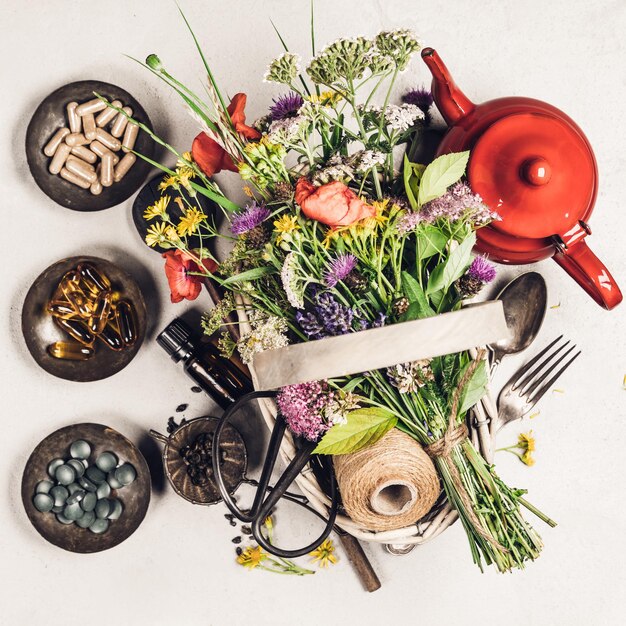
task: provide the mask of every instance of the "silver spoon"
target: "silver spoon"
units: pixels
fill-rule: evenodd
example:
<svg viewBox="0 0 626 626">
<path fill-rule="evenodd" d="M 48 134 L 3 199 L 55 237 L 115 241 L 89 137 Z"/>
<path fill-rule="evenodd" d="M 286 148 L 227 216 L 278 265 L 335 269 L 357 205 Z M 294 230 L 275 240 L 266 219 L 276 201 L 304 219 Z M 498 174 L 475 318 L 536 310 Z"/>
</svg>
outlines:
<svg viewBox="0 0 626 626">
<path fill-rule="evenodd" d="M 493 343 L 489 347 L 492 352 L 491 376 L 505 355 L 513 354 L 523 351 L 532 343 L 541 327 L 547 308 L 547 287 L 544 279 L 538 272 L 529 272 L 519 276 L 509 283 L 498 295 L 496 299 L 502 301 L 507 325 L 510 331 L 510 338 Z"/>
</svg>

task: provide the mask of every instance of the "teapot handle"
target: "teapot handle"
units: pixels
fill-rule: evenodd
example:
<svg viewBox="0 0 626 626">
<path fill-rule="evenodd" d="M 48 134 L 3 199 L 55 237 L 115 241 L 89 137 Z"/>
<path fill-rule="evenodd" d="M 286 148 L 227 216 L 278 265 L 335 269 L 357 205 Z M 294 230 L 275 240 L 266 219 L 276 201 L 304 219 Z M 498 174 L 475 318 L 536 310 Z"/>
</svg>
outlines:
<svg viewBox="0 0 626 626">
<path fill-rule="evenodd" d="M 581 239 L 566 247 L 558 246 L 557 252 L 553 258 L 598 304 L 608 310 L 612 309 L 622 301 L 623 296 L 615 280 L 605 266 L 587 245 L 585 240 Z"/>
</svg>

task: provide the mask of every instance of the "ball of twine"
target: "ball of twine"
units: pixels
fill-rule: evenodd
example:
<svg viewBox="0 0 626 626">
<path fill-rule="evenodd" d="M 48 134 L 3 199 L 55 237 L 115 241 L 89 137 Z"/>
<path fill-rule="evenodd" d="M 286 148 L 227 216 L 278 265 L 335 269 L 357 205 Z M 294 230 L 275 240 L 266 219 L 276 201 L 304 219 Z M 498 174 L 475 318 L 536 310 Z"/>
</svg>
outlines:
<svg viewBox="0 0 626 626">
<path fill-rule="evenodd" d="M 394 427 L 376 443 L 352 454 L 333 456 L 336 477 L 345 510 L 352 520 L 367 529 L 374 531 L 394 530 L 413 524 L 429 512 L 440 494 L 440 484 L 438 475 L 432 460 L 415 440 Z"/>
</svg>

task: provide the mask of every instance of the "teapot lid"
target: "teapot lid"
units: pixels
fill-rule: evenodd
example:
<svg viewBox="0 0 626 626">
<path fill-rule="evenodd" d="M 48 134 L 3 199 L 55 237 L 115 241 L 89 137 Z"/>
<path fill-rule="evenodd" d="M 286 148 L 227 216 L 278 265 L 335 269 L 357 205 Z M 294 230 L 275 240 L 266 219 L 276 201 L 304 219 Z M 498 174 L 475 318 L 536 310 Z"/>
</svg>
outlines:
<svg viewBox="0 0 626 626">
<path fill-rule="evenodd" d="M 502 217 L 501 221 L 492 222 L 491 227 L 501 232 L 517 237 L 542 238 L 565 233 L 585 218 L 594 203 L 597 189 L 597 167 L 592 150 L 580 131 L 566 121 L 550 115 L 538 113 L 520 113 L 506 116 L 492 124 L 479 138 L 472 150 L 468 170 L 469 181 L 474 192 L 479 194 L 488 205 Z"/>
</svg>

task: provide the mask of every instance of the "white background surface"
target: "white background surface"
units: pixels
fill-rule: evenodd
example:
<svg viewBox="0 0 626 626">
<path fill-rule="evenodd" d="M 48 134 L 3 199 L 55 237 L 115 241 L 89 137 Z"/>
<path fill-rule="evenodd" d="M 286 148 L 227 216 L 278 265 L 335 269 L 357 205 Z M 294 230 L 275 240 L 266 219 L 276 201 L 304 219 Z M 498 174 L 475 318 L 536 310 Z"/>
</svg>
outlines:
<svg viewBox="0 0 626 626">
<path fill-rule="evenodd" d="M 0 624 L 59 624 L 305 624 L 612 624 L 623 623 L 626 543 L 626 508 L 624 496 L 626 416 L 622 378 L 626 372 L 626 304 L 611 313 L 601 310 L 550 260 L 538 266 L 548 282 L 550 309 L 535 350 L 561 332 L 578 343 L 584 354 L 557 385 L 565 392 L 547 395 L 537 419 L 502 434 L 501 445 L 513 443 L 518 431 L 532 427 L 537 438 L 536 466 L 527 468 L 505 452 L 498 456 L 499 473 L 510 483 L 529 488 L 529 499 L 561 523 L 553 531 L 536 521 L 547 547 L 539 560 L 513 575 L 481 574 L 472 563 L 462 528 L 456 525 L 442 537 L 402 558 L 391 557 L 375 546 L 367 549 L 384 585 L 376 594 L 366 595 L 344 557 L 336 568 L 304 579 L 245 571 L 234 563 L 233 533 L 220 507 L 195 507 L 179 499 L 168 486 L 154 494 L 145 522 L 131 539 L 109 552 L 88 556 L 66 553 L 45 542 L 28 523 L 19 498 L 21 471 L 35 444 L 57 428 L 80 420 L 107 423 L 138 442 L 150 427 L 161 428 L 180 402 L 191 402 L 186 417 L 205 414 L 213 408 L 205 398 L 189 392 L 190 383 L 153 342 L 155 333 L 187 305 L 170 305 L 160 257 L 143 246 L 131 222 L 129 203 L 98 213 L 77 213 L 60 208 L 42 194 L 31 178 L 24 157 L 25 126 L 38 103 L 55 88 L 74 80 L 94 78 L 112 82 L 132 92 L 147 110 L 156 129 L 177 146 L 188 146 L 197 130 L 179 102 L 155 78 L 125 57 L 158 52 L 168 69 L 193 86 L 202 78 L 201 67 L 173 3 L 164 1 L 55 2 L 2 0 L 0 133 L 2 232 L 0 311 L 2 432 L 0 440 Z M 435 2 L 317 0 L 317 32 L 319 45 L 342 35 L 373 34 L 383 27 L 412 26 L 426 43 L 437 48 L 468 96 L 478 102 L 507 94 L 539 97 L 563 109 L 583 127 L 596 151 L 601 177 L 591 245 L 626 289 L 624 229 L 626 58 L 626 5 L 623 0 Z M 149 336 L 136 359 L 121 373 L 104 381 L 77 385 L 53 378 L 37 367 L 25 348 L 20 329 L 20 312 L 26 290 L 39 273 L 56 260 L 79 253 L 101 255 L 123 264 L 145 287 L 151 319 Z M 183 0 L 184 7 L 226 92 L 247 91 L 250 118 L 261 115 L 276 90 L 259 80 L 269 59 L 281 50 L 268 21 L 272 17 L 294 50 L 308 51 L 308 2 L 228 2 Z M 401 79 L 404 87 L 428 82 L 427 70 L 417 58 Z M 496 384 L 521 364 L 527 355 L 505 361 Z M 496 289 L 523 268 L 502 268 Z M 227 174 L 221 179 L 228 191 L 238 193 L 237 177 Z M 205 295 L 189 307 L 199 311 L 209 304 Z"/>
</svg>

